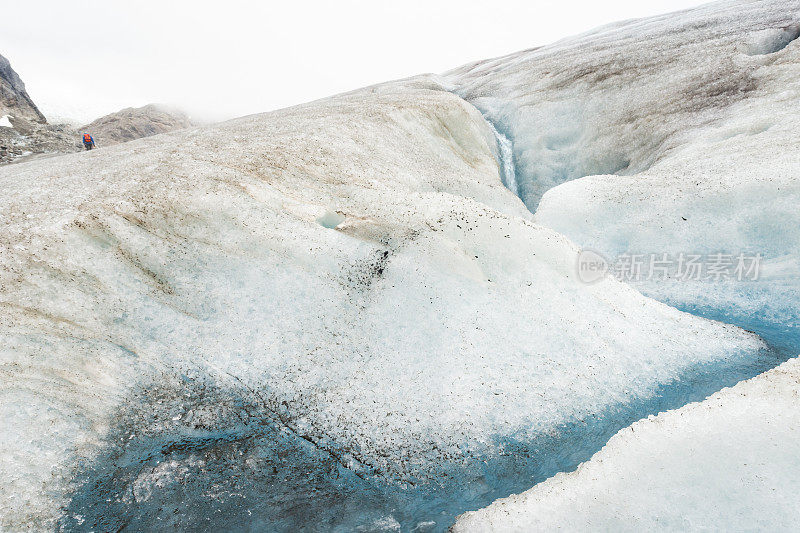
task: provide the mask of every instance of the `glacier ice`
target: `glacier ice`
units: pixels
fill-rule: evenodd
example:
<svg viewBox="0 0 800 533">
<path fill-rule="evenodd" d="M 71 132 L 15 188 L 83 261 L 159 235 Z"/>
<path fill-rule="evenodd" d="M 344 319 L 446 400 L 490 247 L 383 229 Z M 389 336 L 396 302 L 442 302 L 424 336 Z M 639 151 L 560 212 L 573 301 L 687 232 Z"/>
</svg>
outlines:
<svg viewBox="0 0 800 533">
<path fill-rule="evenodd" d="M 496 139 L 497 145 L 497 151 L 496 156 L 501 168 L 501 181 L 509 190 L 517 196 L 520 195 L 519 187 L 516 176 L 516 167 L 514 161 L 513 146 L 511 140 L 504 134 L 498 131 L 496 127 L 490 120 L 486 122 L 492 130 Z"/>
<path fill-rule="evenodd" d="M 760 254 L 763 259 L 758 282 L 691 283 L 674 279 L 633 282 L 644 294 L 701 316 L 733 323 L 758 333 L 790 357 L 800 351 L 800 256 L 797 209 L 800 194 L 795 147 L 798 141 L 797 66 L 800 2 L 736 2 L 712 4 L 674 14 L 616 24 L 540 48 L 468 65 L 445 75 L 451 89 L 475 105 L 511 139 L 520 197 L 535 214 L 534 220 L 565 235 L 580 246 L 611 259 L 622 254 Z"/>
<path fill-rule="evenodd" d="M 759 89 L 763 67 L 782 59 L 773 55 L 750 56 L 752 49 L 775 34 L 794 36 L 800 4 L 795 1 L 735 1 L 711 4 L 691 10 L 611 25 L 549 45 L 499 58 L 473 63 L 447 73 L 445 77 L 454 90 L 481 109 L 512 141 L 522 199 L 534 211 L 545 191 L 563 182 L 589 175 L 638 173 L 652 166 L 660 157 L 684 143 L 687 131 L 713 123 L 732 104 L 745 100 Z"/>
<path fill-rule="evenodd" d="M 800 347 L 800 241 L 796 232 L 800 224 L 797 207 L 800 202 L 800 160 L 794 147 L 800 139 L 797 107 L 789 104 L 790 94 L 786 90 L 800 72 L 789 55 L 777 59 L 762 76 L 759 90 L 745 102 L 731 106 L 714 124 L 694 131 L 688 140 L 646 171 L 634 176 L 591 176 L 567 183 L 546 192 L 535 215 L 537 221 L 561 232 L 582 245 L 610 256 L 625 252 L 701 253 L 710 254 L 722 251 L 759 253 L 762 257 L 759 279 L 748 283 L 664 280 L 657 282 L 642 280 L 635 285 L 644 293 L 684 309 L 748 328 L 784 349 L 795 353 Z"/>
<path fill-rule="evenodd" d="M 0 529 L 297 528 L 315 524 L 324 529 L 445 529 L 454 514 L 483 505 L 586 461 L 614 433 L 643 416 L 678 407 L 776 365 L 796 345 L 797 243 L 795 155 L 796 45 L 790 39 L 796 10 L 776 1 L 720 3 L 675 15 L 618 24 L 546 47 L 458 69 L 442 77 L 426 76 L 380 85 L 301 106 L 113 147 L 1 168 L 0 231 L 0 421 Z M 634 288 L 609 278 L 587 286 L 574 271 L 580 245 L 607 254 L 651 246 L 645 252 L 752 248 L 767 255 L 765 279 L 750 285 L 642 284 Z M 643 295 L 638 290 L 679 307 L 739 325 L 756 316 L 755 331 L 781 350 L 777 355 L 751 332 L 686 313 Z M 673 439 L 691 439 L 676 422 Z"/>
<path fill-rule="evenodd" d="M 723 531 L 728 530 L 793 531 L 798 528 L 797 495 L 800 490 L 800 479 L 797 475 L 797 458 L 800 453 L 800 412 L 796 405 L 800 392 L 800 360 L 792 359 L 775 369 L 716 394 L 704 401 L 639 421 L 613 437 L 603 449 L 573 472 L 559 474 L 525 493 L 497 501 L 487 508 L 461 516 L 453 528 L 454 532 L 556 530 L 577 531 L 708 530 Z"/>
<path fill-rule="evenodd" d="M 668 16 L 621 23 L 542 48 L 463 67 L 447 74 L 447 82 L 507 132 L 513 144 L 521 197 L 534 213 L 534 222 L 558 231 L 586 250 L 610 259 L 625 254 L 760 254 L 763 259 L 757 281 L 681 280 L 673 271 L 664 279 L 630 281 L 641 293 L 694 314 L 731 323 L 757 333 L 787 358 L 800 354 L 800 252 L 798 122 L 798 2 L 720 2 Z M 800 519 L 792 500 L 795 492 L 796 361 L 700 403 L 622 429 L 602 451 L 572 474 L 560 475 L 522 494 L 461 518 L 457 530 L 604 529 L 742 529 L 793 530 Z"/>
<path fill-rule="evenodd" d="M 332 527 L 355 527 L 391 519 L 408 526 L 433 520 L 441 530 L 454 512 L 488 503 L 513 487 L 530 487 L 533 472 L 553 472 L 572 459 L 546 451 L 587 427 L 598 433 L 582 453 L 589 454 L 605 436 L 647 412 L 678 402 L 675 384 L 711 369 L 736 377 L 766 353 L 760 339 L 734 327 L 695 317 L 649 299 L 613 279 L 586 287 L 573 275 L 577 248 L 558 233 L 530 222 L 531 215 L 501 181 L 494 134 L 476 109 L 430 80 L 421 78 L 377 87 L 286 110 L 113 147 L 0 169 L 2 214 L 2 419 L 7 430 L 0 444 L 2 527 L 152 527 L 167 515 L 179 528 L 232 520 L 293 525 L 317 520 Z M 318 222 L 338 213 L 334 230 Z M 291 494 L 315 494 L 316 505 Z"/>
</svg>

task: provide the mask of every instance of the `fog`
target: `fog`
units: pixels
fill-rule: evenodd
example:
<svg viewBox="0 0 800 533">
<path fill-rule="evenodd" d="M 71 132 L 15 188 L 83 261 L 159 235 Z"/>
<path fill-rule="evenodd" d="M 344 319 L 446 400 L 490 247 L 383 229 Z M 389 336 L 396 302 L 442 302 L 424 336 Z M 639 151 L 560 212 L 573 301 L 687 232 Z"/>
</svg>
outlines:
<svg viewBox="0 0 800 533">
<path fill-rule="evenodd" d="M 47 116 L 86 121 L 121 108 L 159 102 L 181 107 L 200 120 L 217 120 L 284 107 L 374 83 L 426 72 L 440 72 L 471 61 L 500 55 L 543 44 L 617 20 L 651 15 L 700 4 L 692 0 L 651 1 L 613 0 L 602 2 L 568 0 L 535 2 L 511 0 L 500 5 L 464 0 L 384 2 L 357 0 L 334 2 L 171 1 L 101 2 L 46 0 L 6 3 L 0 23 L 0 54 L 7 56 L 28 86 L 28 91 Z"/>
</svg>

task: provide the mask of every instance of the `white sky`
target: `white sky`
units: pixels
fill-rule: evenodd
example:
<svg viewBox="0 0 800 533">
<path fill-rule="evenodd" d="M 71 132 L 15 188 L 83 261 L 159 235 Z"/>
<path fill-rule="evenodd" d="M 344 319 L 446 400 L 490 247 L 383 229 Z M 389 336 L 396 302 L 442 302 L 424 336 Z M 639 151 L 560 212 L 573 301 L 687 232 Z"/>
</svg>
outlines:
<svg viewBox="0 0 800 533">
<path fill-rule="evenodd" d="M 532 1 L 412 0 L 385 2 L 364 0 L 315 1 L 173 0 L 82 1 L 78 0 L 2 0 L 0 23 L 0 54 L 5 55 L 26 84 L 29 93 L 45 114 L 70 117 L 84 121 L 121 108 L 155 102 L 174 104 L 201 119 L 216 120 L 288 106 L 375 83 L 426 72 L 441 72 L 474 60 L 493 57 L 547 43 L 609 22 L 667 12 L 704 3 L 696 0 L 580 0 Z"/>
</svg>

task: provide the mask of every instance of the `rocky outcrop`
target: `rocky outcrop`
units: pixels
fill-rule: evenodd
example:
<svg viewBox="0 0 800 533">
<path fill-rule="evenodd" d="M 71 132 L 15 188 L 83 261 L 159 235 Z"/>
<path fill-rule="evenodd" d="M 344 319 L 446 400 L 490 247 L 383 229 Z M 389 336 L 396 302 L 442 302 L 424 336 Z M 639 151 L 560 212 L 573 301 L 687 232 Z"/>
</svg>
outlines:
<svg viewBox="0 0 800 533">
<path fill-rule="evenodd" d="M 79 147 L 76 141 L 76 134 L 68 126 L 48 124 L 46 119 L 29 96 L 19 75 L 15 72 L 6 58 L 0 55 L 0 164 L 14 161 L 20 159 L 50 153 L 62 153 L 76 151 Z"/>
<path fill-rule="evenodd" d="M 80 147 L 76 134 L 69 126 L 61 124 L 57 125 L 43 124 L 22 119 L 10 118 L 11 127 L 0 127 L 0 164 L 12 162 L 48 154 L 68 153 L 77 151 Z"/>
<path fill-rule="evenodd" d="M 20 118 L 43 124 L 47 122 L 45 117 L 35 105 L 26 91 L 25 86 L 19 76 L 12 68 L 9 61 L 4 56 L 0 55 L 0 117 L 10 115 L 11 119 L 16 118 Z"/>
<path fill-rule="evenodd" d="M 150 104 L 139 108 L 128 108 L 102 117 L 88 124 L 81 127 L 81 132 L 86 131 L 92 134 L 99 146 L 105 146 L 122 143 L 140 138 L 191 127 L 192 123 L 190 119 L 184 112 L 158 104 Z"/>
</svg>

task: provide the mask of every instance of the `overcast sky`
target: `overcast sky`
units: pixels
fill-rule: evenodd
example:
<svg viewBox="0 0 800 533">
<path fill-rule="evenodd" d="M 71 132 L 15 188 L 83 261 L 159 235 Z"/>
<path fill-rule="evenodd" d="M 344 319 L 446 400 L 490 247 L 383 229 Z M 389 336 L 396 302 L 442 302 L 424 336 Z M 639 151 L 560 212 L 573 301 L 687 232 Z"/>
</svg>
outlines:
<svg viewBox="0 0 800 533">
<path fill-rule="evenodd" d="M 4 1 L 0 21 L 0 53 L 8 58 L 45 114 L 67 116 L 86 121 L 124 107 L 162 101 L 182 107 L 199 119 L 216 120 L 279 108 L 383 81 L 426 72 L 441 72 L 474 60 L 501 55 L 547 43 L 613 21 L 662 13 L 704 3 L 696 0 L 578 0 L 532 1 L 410 0 L 386 2 L 364 0 L 259 2 L 238 0 L 138 0 L 93 2 L 76 0 Z"/>
</svg>

